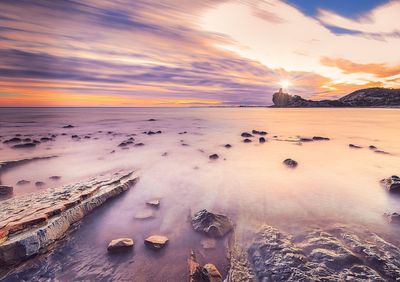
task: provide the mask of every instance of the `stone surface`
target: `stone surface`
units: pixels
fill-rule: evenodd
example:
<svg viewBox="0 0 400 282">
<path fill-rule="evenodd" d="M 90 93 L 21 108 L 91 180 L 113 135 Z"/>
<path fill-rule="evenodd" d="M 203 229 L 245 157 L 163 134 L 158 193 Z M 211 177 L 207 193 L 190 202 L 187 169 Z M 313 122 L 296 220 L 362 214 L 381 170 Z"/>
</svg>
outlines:
<svg viewBox="0 0 400 282">
<path fill-rule="evenodd" d="M 147 205 L 152 207 L 159 208 L 160 204 L 160 200 L 151 200 L 145 203 L 147 204 Z"/>
<path fill-rule="evenodd" d="M 196 213 L 192 218 L 192 226 L 195 231 L 204 233 L 211 237 L 216 237 L 216 238 L 225 236 L 228 233 L 233 230 L 233 224 L 231 220 L 227 216 L 218 214 L 211 213 L 204 209 Z"/>
<path fill-rule="evenodd" d="M 242 141 L 245 143 L 251 143 L 252 141 L 253 140 L 247 138 Z"/>
<path fill-rule="evenodd" d="M 107 250 L 111 252 L 123 250 L 127 249 L 131 249 L 134 245 L 134 241 L 130 238 L 119 238 L 111 241 L 108 245 Z"/>
<path fill-rule="evenodd" d="M 241 135 L 241 137 L 247 138 L 252 137 L 253 137 L 253 135 L 247 132 L 243 132 Z"/>
<path fill-rule="evenodd" d="M 209 159 L 214 160 L 218 159 L 219 158 L 218 154 L 213 154 L 209 156 Z"/>
<path fill-rule="evenodd" d="M 381 180 L 381 183 L 389 192 L 398 193 L 400 192 L 400 177 L 399 177 L 395 175 L 392 176 Z"/>
<path fill-rule="evenodd" d="M 263 137 L 260 137 L 259 139 L 259 143 L 265 143 L 266 141 L 267 140 Z"/>
<path fill-rule="evenodd" d="M 0 264 L 15 264 L 27 259 L 39 253 L 45 252 L 51 247 L 54 242 L 62 237 L 72 225 L 80 220 L 94 209 L 104 203 L 109 199 L 125 191 L 134 185 L 137 180 L 132 171 L 121 171 L 117 172 L 112 172 L 77 183 L 60 187 L 50 188 L 44 191 L 13 198 L 1 202 L 0 219 Z"/>
<path fill-rule="evenodd" d="M 12 186 L 0 185 L 0 195 L 7 195 L 12 194 L 13 190 L 13 187 Z"/>
<path fill-rule="evenodd" d="M 296 161 L 292 159 L 285 159 L 283 162 L 285 165 L 291 168 L 293 168 L 297 167 L 298 164 L 297 161 Z"/>
<path fill-rule="evenodd" d="M 165 247 L 169 240 L 166 236 L 158 235 L 152 235 L 145 239 L 145 244 L 150 247 L 154 249 L 160 249 L 164 247 Z"/>
</svg>

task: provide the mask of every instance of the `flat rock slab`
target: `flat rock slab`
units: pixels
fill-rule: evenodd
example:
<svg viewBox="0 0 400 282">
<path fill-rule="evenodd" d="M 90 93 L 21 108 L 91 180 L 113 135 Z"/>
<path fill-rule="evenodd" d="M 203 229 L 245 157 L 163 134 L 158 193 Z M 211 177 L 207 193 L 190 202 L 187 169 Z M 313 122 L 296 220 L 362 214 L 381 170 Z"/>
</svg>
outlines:
<svg viewBox="0 0 400 282">
<path fill-rule="evenodd" d="M 42 192 L 34 193 L 14 198 L 1 202 L 0 219 L 0 265 L 15 264 L 27 259 L 39 253 L 45 252 L 53 242 L 60 238 L 65 234 L 72 224 L 80 220 L 94 209 L 104 203 L 109 199 L 125 191 L 134 185 L 138 178 L 134 175 L 133 171 L 120 171 L 109 173 L 70 185 L 47 189 Z"/>
<path fill-rule="evenodd" d="M 145 244 L 150 247 L 154 249 L 160 249 L 164 247 L 168 242 L 169 240 L 166 236 L 158 235 L 152 235 L 145 239 Z"/>
<path fill-rule="evenodd" d="M 107 250 L 111 252 L 123 250 L 132 248 L 134 245 L 134 241 L 130 238 L 119 238 L 111 241 L 108 245 Z"/>
</svg>

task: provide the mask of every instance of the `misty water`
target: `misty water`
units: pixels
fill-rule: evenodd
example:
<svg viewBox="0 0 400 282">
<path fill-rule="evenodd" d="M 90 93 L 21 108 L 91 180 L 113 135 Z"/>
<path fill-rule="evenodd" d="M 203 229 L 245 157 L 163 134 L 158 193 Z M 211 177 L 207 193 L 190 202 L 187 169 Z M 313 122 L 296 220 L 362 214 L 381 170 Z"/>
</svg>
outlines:
<svg viewBox="0 0 400 282">
<path fill-rule="evenodd" d="M 54 155 L 59 157 L 29 163 L 4 171 L 1 175 L 1 184 L 14 186 L 14 197 L 81 180 L 115 169 L 134 169 L 141 178 L 135 187 L 97 209 L 82 221 L 79 228 L 60 241 L 49 255 L 43 255 L 28 262 L 9 274 L 9 281 L 16 279 L 36 280 L 53 278 L 63 281 L 82 280 L 187 281 L 186 261 L 191 249 L 196 250 L 200 263 L 213 262 L 225 275 L 230 265 L 225 255 L 228 244 L 234 242 L 245 246 L 251 239 L 249 235 L 265 223 L 293 232 L 312 226 L 326 226 L 341 224 L 357 229 L 367 229 L 380 234 L 397 245 L 400 240 L 397 227 L 389 224 L 382 214 L 400 210 L 400 197 L 390 194 L 378 183 L 382 178 L 400 174 L 400 111 L 395 109 L 284 109 L 262 108 L 193 108 L 189 109 L 165 108 L 23 108 L 17 109 L 0 109 L 1 142 L 17 134 L 26 135 L 36 139 L 53 134 L 57 135 L 54 141 L 48 141 L 29 149 L 13 149 L 7 144 L 0 144 L 0 161 Z M 199 242 L 205 237 L 192 231 L 189 217 L 202 208 L 227 215 L 235 222 L 235 233 L 218 241 L 216 249 L 204 250 Z M 132 237 L 136 242 L 133 252 L 111 256 L 106 249 L 109 240 L 119 237 Z M 143 239 L 152 234 L 161 234 L 170 237 L 169 245 L 158 253 L 148 249 L 143 244 Z M 160 198 L 161 205 L 153 220 L 135 220 L 134 215 L 146 209 L 145 201 Z M 253 129 L 268 131 L 266 143 L 260 144 L 257 137 L 250 143 L 244 143 L 240 133 Z M 330 141 L 297 142 L 298 136 L 305 137 L 321 136 L 330 137 Z M 129 145 L 127 150 L 117 146 L 130 137 L 145 146 Z M 290 157 L 300 164 L 295 169 L 287 168 L 281 161 Z M 381 154 L 369 149 L 370 144 L 390 154 Z M 147 135 L 142 132 L 162 130 L 161 134 Z M 15 185 L 21 179 L 30 180 L 31 184 Z M 219 154 L 219 160 L 209 160 L 209 154 Z M 59 181 L 48 180 L 53 175 L 62 176 Z M 349 143 L 359 145 L 360 149 L 349 148 Z M 38 180 L 46 184 L 40 187 L 33 185 Z M 61 128 L 69 124 L 76 127 L 67 129 Z M 80 136 L 80 140 L 72 139 L 72 135 Z M 233 146 L 228 149 L 223 146 L 228 143 Z"/>
</svg>

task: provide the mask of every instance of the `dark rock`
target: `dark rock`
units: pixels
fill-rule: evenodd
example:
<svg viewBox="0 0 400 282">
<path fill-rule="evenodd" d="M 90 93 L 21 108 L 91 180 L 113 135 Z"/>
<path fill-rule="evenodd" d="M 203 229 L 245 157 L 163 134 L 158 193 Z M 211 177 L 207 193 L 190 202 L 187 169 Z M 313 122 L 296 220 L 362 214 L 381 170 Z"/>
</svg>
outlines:
<svg viewBox="0 0 400 282">
<path fill-rule="evenodd" d="M 192 225 L 195 231 L 204 233 L 211 237 L 223 237 L 228 233 L 233 230 L 233 225 L 230 219 L 226 216 L 218 214 L 211 213 L 204 209 L 198 212 L 193 216 L 192 221 Z"/>
<path fill-rule="evenodd" d="M 152 131 L 149 131 L 145 134 L 149 135 L 153 135 L 156 134 L 156 133 Z"/>
<path fill-rule="evenodd" d="M 319 136 L 314 136 L 312 139 L 315 141 L 326 141 L 330 140 L 330 138 Z"/>
<path fill-rule="evenodd" d="M 300 142 L 310 142 L 315 141 L 311 138 L 301 137 L 299 139 Z"/>
<path fill-rule="evenodd" d="M 213 154 L 209 156 L 209 159 L 215 160 L 219 158 L 218 154 Z"/>
<path fill-rule="evenodd" d="M 74 126 L 72 125 L 66 125 L 64 126 L 62 127 L 67 129 L 70 128 L 74 128 Z"/>
<path fill-rule="evenodd" d="M 90 139 L 92 137 L 87 135 L 83 137 L 86 139 Z"/>
<path fill-rule="evenodd" d="M 168 156 L 168 152 L 164 152 L 162 155 L 163 157 Z"/>
<path fill-rule="evenodd" d="M 240 135 L 245 138 L 253 137 L 253 135 L 247 132 L 244 132 Z"/>
<path fill-rule="evenodd" d="M 19 148 L 31 148 L 36 146 L 36 143 L 32 143 L 34 142 L 30 143 L 26 143 L 13 145 L 12 148 L 18 149 Z"/>
<path fill-rule="evenodd" d="M 16 185 L 25 185 L 30 183 L 30 181 L 26 180 L 21 180 L 17 182 Z"/>
<path fill-rule="evenodd" d="M 231 148 L 233 146 L 229 144 L 225 144 L 224 147 L 227 148 Z"/>
<path fill-rule="evenodd" d="M 187 134 L 187 131 L 182 131 L 184 132 L 180 132 L 177 134 Z"/>
<path fill-rule="evenodd" d="M 36 183 L 35 181 L 35 186 L 40 187 L 45 185 L 45 183 L 41 181 L 37 181 Z"/>
<path fill-rule="evenodd" d="M 11 143 L 15 143 L 22 142 L 22 139 L 17 137 L 15 137 L 4 141 L 3 143 L 6 144 Z"/>
<path fill-rule="evenodd" d="M 72 135 L 71 138 L 74 139 L 78 139 L 80 137 L 77 135 Z"/>
<path fill-rule="evenodd" d="M 26 138 L 22 140 L 23 142 L 27 143 L 32 142 L 32 139 L 30 138 Z"/>
<path fill-rule="evenodd" d="M 40 138 L 40 141 L 43 142 L 47 142 L 53 140 L 51 138 L 47 137 L 44 137 Z"/>
<path fill-rule="evenodd" d="M 243 140 L 244 143 L 248 143 L 252 142 L 252 140 L 247 138 Z"/>
<path fill-rule="evenodd" d="M 259 143 L 265 143 L 266 141 L 267 140 L 263 137 L 260 137 L 259 139 Z"/>
<path fill-rule="evenodd" d="M 159 208 L 160 204 L 160 200 L 152 200 L 147 202 L 146 203 L 146 204 L 152 207 Z"/>
<path fill-rule="evenodd" d="M 372 150 L 376 150 L 378 148 L 376 146 L 372 145 L 371 144 L 368 148 Z"/>
<path fill-rule="evenodd" d="M 382 150 L 375 150 L 374 152 L 376 153 L 389 155 L 390 153 L 387 152 Z"/>
<path fill-rule="evenodd" d="M 32 143 L 36 144 L 40 144 L 41 142 L 40 141 L 35 139 L 36 140 L 32 140 Z"/>
<path fill-rule="evenodd" d="M 293 168 L 297 167 L 298 164 L 297 161 L 293 160 L 289 158 L 290 159 L 286 159 L 282 162 L 287 166 Z"/>
<path fill-rule="evenodd" d="M 163 132 L 159 130 L 155 132 L 157 133 L 155 134 L 161 134 Z"/>
<path fill-rule="evenodd" d="M 363 147 L 357 145 L 351 144 L 347 145 L 351 148 L 358 149 Z"/>
<path fill-rule="evenodd" d="M 265 131 L 252 130 L 252 134 L 259 135 L 265 135 L 268 133 Z"/>
<path fill-rule="evenodd" d="M 13 192 L 13 188 L 12 186 L 0 185 L 0 195 L 8 195 L 12 193 Z"/>
<path fill-rule="evenodd" d="M 61 176 L 54 175 L 56 176 L 50 176 L 49 179 L 52 180 L 56 180 L 54 181 L 59 180 L 61 179 Z"/>
<path fill-rule="evenodd" d="M 398 176 L 394 175 L 393 176 L 381 180 L 381 183 L 389 192 L 398 193 L 400 192 L 400 179 Z"/>
<path fill-rule="evenodd" d="M 134 246 L 134 241 L 130 238 L 118 238 L 120 239 L 115 239 L 111 241 L 108 245 L 107 250 L 111 252 L 119 251 L 123 250 L 130 249 Z"/>
<path fill-rule="evenodd" d="M 133 146 L 144 146 L 146 144 L 142 143 L 138 143 Z"/>
<path fill-rule="evenodd" d="M 386 213 L 385 215 L 388 219 L 389 223 L 399 224 L 400 222 L 400 214 L 396 212 L 392 213 Z"/>
<path fill-rule="evenodd" d="M 156 121 L 156 119 L 150 118 L 152 119 L 148 119 L 147 121 Z"/>
<path fill-rule="evenodd" d="M 153 249 L 158 250 L 166 246 L 169 240 L 166 236 L 158 235 L 153 235 L 145 239 L 145 245 Z"/>
</svg>

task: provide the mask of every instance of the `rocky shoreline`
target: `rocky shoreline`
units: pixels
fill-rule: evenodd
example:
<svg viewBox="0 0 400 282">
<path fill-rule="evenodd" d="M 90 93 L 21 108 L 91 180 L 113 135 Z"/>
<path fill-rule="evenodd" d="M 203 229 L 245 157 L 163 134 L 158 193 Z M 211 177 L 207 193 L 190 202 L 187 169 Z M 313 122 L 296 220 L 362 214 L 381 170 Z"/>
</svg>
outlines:
<svg viewBox="0 0 400 282">
<path fill-rule="evenodd" d="M 2 202 L 2 208 L 0 212 L 0 261 L 2 266 L 8 266 L 17 264 L 36 255 L 47 251 L 53 243 L 62 237 L 72 225 L 80 220 L 94 209 L 114 197 L 134 186 L 138 178 L 133 171 L 120 171 L 109 173 L 81 182 L 71 185 L 66 185 L 61 187 L 49 189 L 43 192 L 31 194 L 10 199 Z"/>
</svg>

